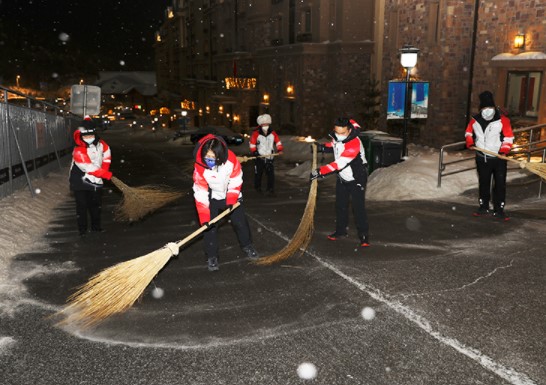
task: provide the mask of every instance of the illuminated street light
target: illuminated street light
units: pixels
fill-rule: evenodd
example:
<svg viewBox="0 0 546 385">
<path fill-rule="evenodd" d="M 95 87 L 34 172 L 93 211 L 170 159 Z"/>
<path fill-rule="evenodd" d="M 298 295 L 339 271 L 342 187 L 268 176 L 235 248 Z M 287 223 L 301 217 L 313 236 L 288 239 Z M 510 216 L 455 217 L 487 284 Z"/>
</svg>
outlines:
<svg viewBox="0 0 546 385">
<path fill-rule="evenodd" d="M 20 80 L 21 76 L 19 75 L 17 75 L 16 78 L 16 86 L 19 87 L 20 85 Z"/>
<path fill-rule="evenodd" d="M 403 157 L 406 157 L 408 154 L 407 148 L 408 140 L 408 122 L 411 117 L 411 99 L 412 97 L 410 79 L 410 73 L 412 68 L 416 66 L 418 54 L 420 50 L 410 45 L 404 45 L 404 47 L 398 51 L 400 51 L 400 61 L 402 66 L 406 69 L 405 94 L 404 119 L 403 134 Z"/>
</svg>

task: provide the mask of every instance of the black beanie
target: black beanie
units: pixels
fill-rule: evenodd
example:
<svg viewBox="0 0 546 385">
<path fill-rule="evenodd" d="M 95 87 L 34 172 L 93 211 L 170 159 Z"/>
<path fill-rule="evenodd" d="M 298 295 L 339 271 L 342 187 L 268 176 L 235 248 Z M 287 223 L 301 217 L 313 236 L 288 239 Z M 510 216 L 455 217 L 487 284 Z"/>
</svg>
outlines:
<svg viewBox="0 0 546 385">
<path fill-rule="evenodd" d="M 480 103 L 479 108 L 480 110 L 487 107 L 496 107 L 493 97 L 493 94 L 489 91 L 484 91 L 479 95 Z"/>
</svg>

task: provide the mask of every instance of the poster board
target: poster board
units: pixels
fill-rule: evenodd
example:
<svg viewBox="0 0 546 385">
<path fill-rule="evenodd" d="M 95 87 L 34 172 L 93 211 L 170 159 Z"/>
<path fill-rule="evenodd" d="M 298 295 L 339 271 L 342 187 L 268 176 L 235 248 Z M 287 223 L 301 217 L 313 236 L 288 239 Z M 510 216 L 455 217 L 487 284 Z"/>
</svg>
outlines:
<svg viewBox="0 0 546 385">
<path fill-rule="evenodd" d="M 387 119 L 404 119 L 406 94 L 406 81 L 390 81 L 388 88 Z M 428 117 L 429 82 L 410 82 L 411 88 L 411 119 L 423 119 Z"/>
</svg>

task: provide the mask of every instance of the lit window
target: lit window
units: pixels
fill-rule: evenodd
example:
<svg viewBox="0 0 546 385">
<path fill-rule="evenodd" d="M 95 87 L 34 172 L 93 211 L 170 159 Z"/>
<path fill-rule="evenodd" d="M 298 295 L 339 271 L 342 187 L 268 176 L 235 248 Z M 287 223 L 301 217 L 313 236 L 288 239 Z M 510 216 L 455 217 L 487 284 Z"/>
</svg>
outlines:
<svg viewBox="0 0 546 385">
<path fill-rule="evenodd" d="M 529 118 L 534 120 L 538 118 L 539 103 L 539 99 L 541 87 L 542 73 L 537 71 L 530 72 L 520 71 L 514 71 L 508 73 L 507 83 L 506 106 L 510 117 L 516 117 Z"/>
</svg>

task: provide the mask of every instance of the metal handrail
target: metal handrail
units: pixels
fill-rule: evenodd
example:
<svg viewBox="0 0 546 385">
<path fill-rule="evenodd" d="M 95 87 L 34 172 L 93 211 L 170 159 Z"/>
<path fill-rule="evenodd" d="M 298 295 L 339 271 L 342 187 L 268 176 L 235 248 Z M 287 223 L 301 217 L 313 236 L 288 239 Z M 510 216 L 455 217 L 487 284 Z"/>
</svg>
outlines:
<svg viewBox="0 0 546 385">
<path fill-rule="evenodd" d="M 514 134 L 529 132 L 529 139 L 527 143 L 513 147 L 511 153 L 518 156 L 525 155 L 528 161 L 534 153 L 542 153 L 542 163 L 544 163 L 546 159 L 546 140 L 533 141 L 533 132 L 534 130 L 546 128 L 546 123 L 536 125 L 513 130 Z M 437 188 L 441 188 L 442 177 L 451 175 L 472 170 L 475 170 L 475 165 L 469 166 L 469 167 L 446 172 L 447 167 L 455 164 L 470 161 L 475 159 L 474 155 L 464 158 L 448 162 L 444 161 L 446 151 L 455 149 L 458 151 L 465 149 L 466 141 L 459 141 L 461 142 L 452 143 L 441 147 L 439 155 L 438 174 Z M 542 178 L 539 185 L 539 198 L 542 190 Z M 520 168 L 511 168 L 515 170 Z"/>
</svg>

